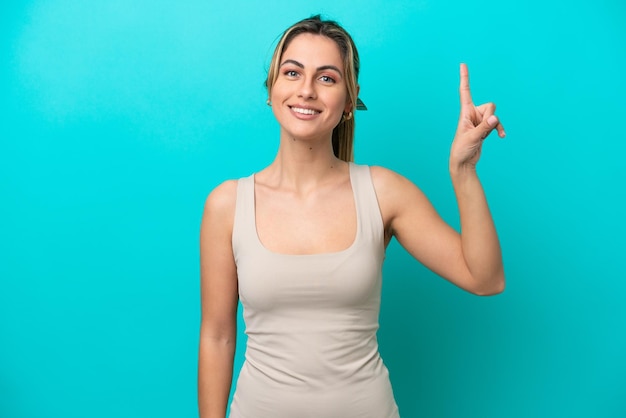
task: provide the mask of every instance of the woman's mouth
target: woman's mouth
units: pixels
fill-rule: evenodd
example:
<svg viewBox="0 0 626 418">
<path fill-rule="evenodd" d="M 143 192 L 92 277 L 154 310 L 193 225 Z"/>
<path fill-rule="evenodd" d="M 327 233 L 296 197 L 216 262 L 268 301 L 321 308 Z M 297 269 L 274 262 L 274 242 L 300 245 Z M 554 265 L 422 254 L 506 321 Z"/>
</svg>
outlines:
<svg viewBox="0 0 626 418">
<path fill-rule="evenodd" d="M 296 113 L 306 115 L 314 115 L 320 113 L 320 111 L 308 108 L 303 108 L 292 106 L 291 109 L 293 111 Z"/>
</svg>

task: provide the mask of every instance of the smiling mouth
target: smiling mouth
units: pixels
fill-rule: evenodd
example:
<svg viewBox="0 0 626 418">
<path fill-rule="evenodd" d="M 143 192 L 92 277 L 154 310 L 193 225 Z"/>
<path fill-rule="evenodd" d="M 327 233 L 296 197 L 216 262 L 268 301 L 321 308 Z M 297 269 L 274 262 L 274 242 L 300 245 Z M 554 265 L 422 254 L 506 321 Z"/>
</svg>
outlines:
<svg viewBox="0 0 626 418">
<path fill-rule="evenodd" d="M 318 114 L 321 112 L 313 109 L 309 109 L 296 107 L 291 107 L 291 110 L 297 113 L 307 115 L 313 115 Z"/>
</svg>

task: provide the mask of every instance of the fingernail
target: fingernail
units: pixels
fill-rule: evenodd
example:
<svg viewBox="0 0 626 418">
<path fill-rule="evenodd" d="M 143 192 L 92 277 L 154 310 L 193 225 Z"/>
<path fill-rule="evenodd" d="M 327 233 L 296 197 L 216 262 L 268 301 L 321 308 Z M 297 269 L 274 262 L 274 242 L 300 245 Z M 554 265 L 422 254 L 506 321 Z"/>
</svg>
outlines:
<svg viewBox="0 0 626 418">
<path fill-rule="evenodd" d="M 496 116 L 495 115 L 491 115 L 488 119 L 487 121 L 490 126 L 494 126 L 497 122 L 498 120 Z"/>
</svg>

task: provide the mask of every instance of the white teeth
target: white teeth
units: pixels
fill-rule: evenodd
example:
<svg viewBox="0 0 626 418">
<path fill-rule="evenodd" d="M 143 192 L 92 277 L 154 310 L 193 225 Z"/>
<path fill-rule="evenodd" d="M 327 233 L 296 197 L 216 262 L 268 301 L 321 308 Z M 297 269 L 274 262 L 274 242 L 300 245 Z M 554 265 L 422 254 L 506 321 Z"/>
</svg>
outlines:
<svg viewBox="0 0 626 418">
<path fill-rule="evenodd" d="M 297 113 L 309 115 L 313 115 L 320 112 L 318 112 L 312 109 L 306 109 L 302 108 L 292 107 L 291 109 L 295 112 Z"/>
</svg>

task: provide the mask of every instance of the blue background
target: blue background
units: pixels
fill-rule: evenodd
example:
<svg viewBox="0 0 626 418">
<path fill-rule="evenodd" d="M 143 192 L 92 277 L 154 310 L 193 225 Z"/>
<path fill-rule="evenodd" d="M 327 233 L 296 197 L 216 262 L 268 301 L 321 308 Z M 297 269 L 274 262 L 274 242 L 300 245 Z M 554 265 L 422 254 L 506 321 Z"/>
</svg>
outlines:
<svg viewBox="0 0 626 418">
<path fill-rule="evenodd" d="M 353 35 L 362 56 L 361 95 L 370 110 L 357 113 L 356 162 L 387 166 L 409 177 L 425 191 L 445 219 L 456 226 L 459 220 L 446 166 L 458 112 L 458 63 L 468 62 L 475 102 L 494 101 L 509 136 L 504 140 L 490 136 L 478 168 L 501 236 L 508 283 L 504 294 L 491 298 L 473 297 L 427 271 L 393 243 L 387 253 L 379 340 L 403 417 L 626 417 L 626 269 L 624 265 L 624 137 L 626 42 L 626 3 L 620 0 L 578 1 L 335 1 L 326 6 L 302 2 L 105 0 L 2 1 L 0 18 L 0 418 L 196 417 L 196 373 L 199 318 L 198 230 L 205 196 L 223 179 L 243 177 L 269 164 L 277 148 L 278 130 L 261 87 L 274 44 L 283 28 L 318 11 L 341 22 Z M 243 326 L 235 365 L 243 361 Z"/>
</svg>

